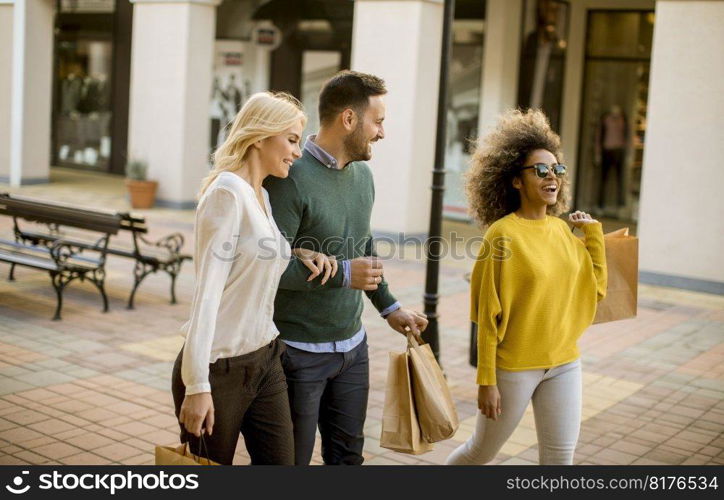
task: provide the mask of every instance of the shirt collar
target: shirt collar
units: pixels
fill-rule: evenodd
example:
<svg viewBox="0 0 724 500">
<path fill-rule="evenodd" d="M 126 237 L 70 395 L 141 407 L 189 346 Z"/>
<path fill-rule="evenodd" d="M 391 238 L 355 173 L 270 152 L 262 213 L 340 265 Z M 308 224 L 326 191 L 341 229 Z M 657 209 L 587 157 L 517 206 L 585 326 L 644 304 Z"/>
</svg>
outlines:
<svg viewBox="0 0 724 500">
<path fill-rule="evenodd" d="M 331 169 L 341 169 L 336 159 L 330 154 L 318 145 L 316 144 L 315 140 L 317 136 L 315 134 L 308 136 L 305 142 L 304 149 L 317 159 L 322 164 Z"/>
</svg>

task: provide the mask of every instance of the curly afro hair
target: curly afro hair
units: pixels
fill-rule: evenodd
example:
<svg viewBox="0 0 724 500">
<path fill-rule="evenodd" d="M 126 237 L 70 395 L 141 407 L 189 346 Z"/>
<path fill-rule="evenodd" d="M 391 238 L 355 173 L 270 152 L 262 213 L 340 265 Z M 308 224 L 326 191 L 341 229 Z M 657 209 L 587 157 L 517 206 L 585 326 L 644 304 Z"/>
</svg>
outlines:
<svg viewBox="0 0 724 500">
<path fill-rule="evenodd" d="M 559 136 L 552 130 L 545 114 L 539 110 L 530 109 L 526 111 L 512 110 L 505 113 L 501 116 L 495 130 L 480 141 L 472 158 L 470 168 L 465 177 L 466 183 L 465 187 L 471 214 L 483 225 L 488 225 L 518 209 L 521 203 L 519 192 L 512 185 L 513 178 L 520 174 L 519 167 L 523 165 L 530 153 L 538 149 L 543 149 L 552 153 L 558 161 L 563 162 Z M 556 204 L 548 206 L 547 213 L 556 216 L 566 211 L 569 197 L 569 182 L 564 175 Z"/>
</svg>

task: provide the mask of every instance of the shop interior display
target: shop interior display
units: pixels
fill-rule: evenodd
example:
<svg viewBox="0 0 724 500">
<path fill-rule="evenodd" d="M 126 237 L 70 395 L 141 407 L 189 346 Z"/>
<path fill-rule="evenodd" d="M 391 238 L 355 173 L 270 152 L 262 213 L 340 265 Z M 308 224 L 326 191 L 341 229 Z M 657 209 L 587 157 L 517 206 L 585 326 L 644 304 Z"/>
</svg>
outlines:
<svg viewBox="0 0 724 500">
<path fill-rule="evenodd" d="M 579 149 L 578 169 L 576 173 L 576 206 L 600 217 L 613 218 L 633 222 L 637 221 L 645 137 L 649 72 L 653 25 L 653 12 L 592 11 L 589 15 Z"/>
<path fill-rule="evenodd" d="M 110 104 L 111 88 L 109 76 L 105 68 L 110 64 L 103 59 L 110 53 L 110 42 L 96 41 L 82 41 L 80 42 L 64 42 L 59 45 L 58 55 L 58 77 L 56 81 L 57 93 L 55 119 L 55 154 L 60 165 L 93 167 L 106 171 L 111 153 L 111 108 Z"/>
</svg>

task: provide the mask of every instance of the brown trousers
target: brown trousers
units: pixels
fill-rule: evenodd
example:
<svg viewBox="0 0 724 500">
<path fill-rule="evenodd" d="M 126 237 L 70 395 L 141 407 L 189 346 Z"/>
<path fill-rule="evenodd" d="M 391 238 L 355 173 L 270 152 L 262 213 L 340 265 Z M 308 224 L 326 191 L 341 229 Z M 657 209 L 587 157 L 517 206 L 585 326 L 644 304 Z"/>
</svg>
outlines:
<svg viewBox="0 0 724 500">
<path fill-rule="evenodd" d="M 203 437 L 206 449 L 200 446 L 199 439 L 187 432 L 181 424 L 181 442 L 188 441 L 192 452 L 223 464 L 231 466 L 240 432 L 244 437 L 245 443 L 253 465 L 294 465 L 294 439 L 285 376 L 279 359 L 285 348 L 284 343 L 276 339 L 269 344 L 253 352 L 236 357 L 219 359 L 210 365 L 209 379 L 215 414 L 215 420 L 212 435 Z M 172 390 L 177 418 L 185 396 L 185 388 L 181 376 L 182 349 L 173 367 Z"/>
</svg>

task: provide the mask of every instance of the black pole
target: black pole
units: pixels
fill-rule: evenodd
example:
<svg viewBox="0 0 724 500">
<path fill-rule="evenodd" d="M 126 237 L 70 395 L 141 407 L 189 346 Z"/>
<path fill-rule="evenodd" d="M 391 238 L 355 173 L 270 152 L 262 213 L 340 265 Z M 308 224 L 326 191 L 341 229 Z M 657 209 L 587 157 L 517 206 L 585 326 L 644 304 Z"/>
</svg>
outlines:
<svg viewBox="0 0 724 500">
<path fill-rule="evenodd" d="M 439 298 L 438 291 L 440 252 L 441 247 L 442 215 L 445 174 L 444 162 L 446 150 L 449 66 L 452 48 L 452 25 L 454 17 L 454 0 L 444 0 L 443 28 L 437 115 L 437 126 L 433 178 L 431 189 L 432 195 L 428 241 L 426 247 L 426 256 L 427 260 L 425 292 L 424 296 L 425 312 L 429 320 L 428 326 L 422 338 L 430 345 L 435 357 L 439 359 L 440 348 L 437 307 Z"/>
</svg>

